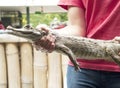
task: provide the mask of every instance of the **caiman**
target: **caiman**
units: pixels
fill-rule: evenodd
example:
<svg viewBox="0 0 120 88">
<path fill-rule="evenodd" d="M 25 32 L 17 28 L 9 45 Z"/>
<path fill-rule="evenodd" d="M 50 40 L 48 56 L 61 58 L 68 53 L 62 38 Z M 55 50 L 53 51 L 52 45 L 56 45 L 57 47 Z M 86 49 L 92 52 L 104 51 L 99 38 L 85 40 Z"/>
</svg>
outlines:
<svg viewBox="0 0 120 88">
<path fill-rule="evenodd" d="M 117 39 L 119 40 L 112 39 L 114 40 L 104 40 L 94 39 L 82 37 L 73 36 L 63 35 L 58 34 L 53 31 L 55 30 L 47 32 L 45 30 L 41 30 L 34 28 L 33 28 L 30 26 L 26 26 L 22 28 L 19 29 L 11 27 L 12 26 L 9 26 L 8 25 L 7 30 L 0 32 L 0 34 L 7 34 L 5 33 L 17 36 L 24 38 L 28 40 L 30 40 L 30 42 L 34 42 L 43 37 L 49 35 L 54 35 L 56 38 L 55 42 L 55 46 L 54 51 L 67 55 L 75 67 L 75 70 L 78 70 L 80 66 L 77 62 L 76 58 L 83 58 L 88 60 L 103 59 L 108 61 L 112 61 L 113 63 L 113 60 L 116 64 L 120 65 L 120 58 L 119 54 L 120 50 L 120 43 L 119 45 L 120 38 Z"/>
</svg>

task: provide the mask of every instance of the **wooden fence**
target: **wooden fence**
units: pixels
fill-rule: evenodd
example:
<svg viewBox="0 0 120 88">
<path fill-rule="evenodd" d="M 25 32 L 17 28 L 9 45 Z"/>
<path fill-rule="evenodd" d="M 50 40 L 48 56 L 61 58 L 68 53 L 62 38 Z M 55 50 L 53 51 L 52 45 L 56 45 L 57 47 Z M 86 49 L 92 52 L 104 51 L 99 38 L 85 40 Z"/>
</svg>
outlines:
<svg viewBox="0 0 120 88">
<path fill-rule="evenodd" d="M 68 57 L 55 52 L 49 54 L 43 53 L 39 51 L 36 51 L 28 41 L 22 38 L 16 37 L 11 35 L 3 34 L 1 35 L 0 36 L 0 88 L 66 88 L 65 80 L 66 70 L 68 59 Z"/>
</svg>

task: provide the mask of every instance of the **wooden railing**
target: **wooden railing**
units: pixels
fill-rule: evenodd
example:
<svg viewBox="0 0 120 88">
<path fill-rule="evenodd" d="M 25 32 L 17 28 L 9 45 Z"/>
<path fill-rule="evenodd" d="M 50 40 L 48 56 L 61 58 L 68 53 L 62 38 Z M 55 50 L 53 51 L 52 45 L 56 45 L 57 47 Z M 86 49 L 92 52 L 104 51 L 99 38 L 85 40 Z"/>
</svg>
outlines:
<svg viewBox="0 0 120 88">
<path fill-rule="evenodd" d="M 11 35 L 3 34 L 1 35 L 0 36 L 0 88 L 66 88 L 66 84 L 65 80 L 67 63 L 68 61 L 68 57 L 55 52 L 47 54 L 40 51 L 36 51 L 28 41 L 22 38 L 16 37 Z"/>
</svg>

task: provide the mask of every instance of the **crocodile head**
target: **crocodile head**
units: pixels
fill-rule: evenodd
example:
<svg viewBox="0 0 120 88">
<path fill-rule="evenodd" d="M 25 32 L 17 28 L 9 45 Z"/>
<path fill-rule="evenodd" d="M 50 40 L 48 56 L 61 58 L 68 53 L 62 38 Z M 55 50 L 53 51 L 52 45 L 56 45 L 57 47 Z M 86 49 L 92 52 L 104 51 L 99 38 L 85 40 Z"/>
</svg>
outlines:
<svg viewBox="0 0 120 88">
<path fill-rule="evenodd" d="M 48 34 L 48 33 L 43 30 L 36 29 L 30 26 L 27 25 L 25 26 L 24 27 L 19 29 L 9 26 L 7 28 L 8 32 L 7 30 L 6 33 L 9 34 L 21 37 L 32 41 L 35 41 L 39 39 Z"/>
</svg>

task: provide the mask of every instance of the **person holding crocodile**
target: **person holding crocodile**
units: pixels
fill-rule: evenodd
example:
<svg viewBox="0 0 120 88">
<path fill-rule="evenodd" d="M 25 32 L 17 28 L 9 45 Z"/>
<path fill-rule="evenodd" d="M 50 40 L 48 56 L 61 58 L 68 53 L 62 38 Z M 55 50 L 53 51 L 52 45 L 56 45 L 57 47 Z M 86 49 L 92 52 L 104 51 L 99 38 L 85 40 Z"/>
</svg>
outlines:
<svg viewBox="0 0 120 88">
<path fill-rule="evenodd" d="M 114 39 L 114 37 L 119 36 L 120 36 L 120 0 L 60 0 L 58 4 L 58 5 L 67 10 L 68 10 L 68 26 L 65 27 L 60 30 L 54 30 L 59 34 L 70 35 L 87 37 L 88 38 L 92 38 L 96 39 L 107 40 Z M 78 57 L 77 61 L 81 64 L 80 65 L 81 70 L 76 72 L 74 69 L 73 64 L 70 62 L 69 62 L 67 70 L 67 88 L 120 88 L 120 66 L 113 62 L 109 62 L 104 60 L 98 60 L 100 59 L 95 60 L 91 60 L 79 59 Z M 35 44 L 36 49 L 41 49 L 46 51 L 51 52 L 54 50 L 55 44 L 55 36 L 51 35 L 48 35 L 39 40 L 33 43 Z M 49 31 L 47 27 L 41 26 L 43 27 L 39 27 L 39 29 L 45 29 L 43 30 Z"/>
</svg>

